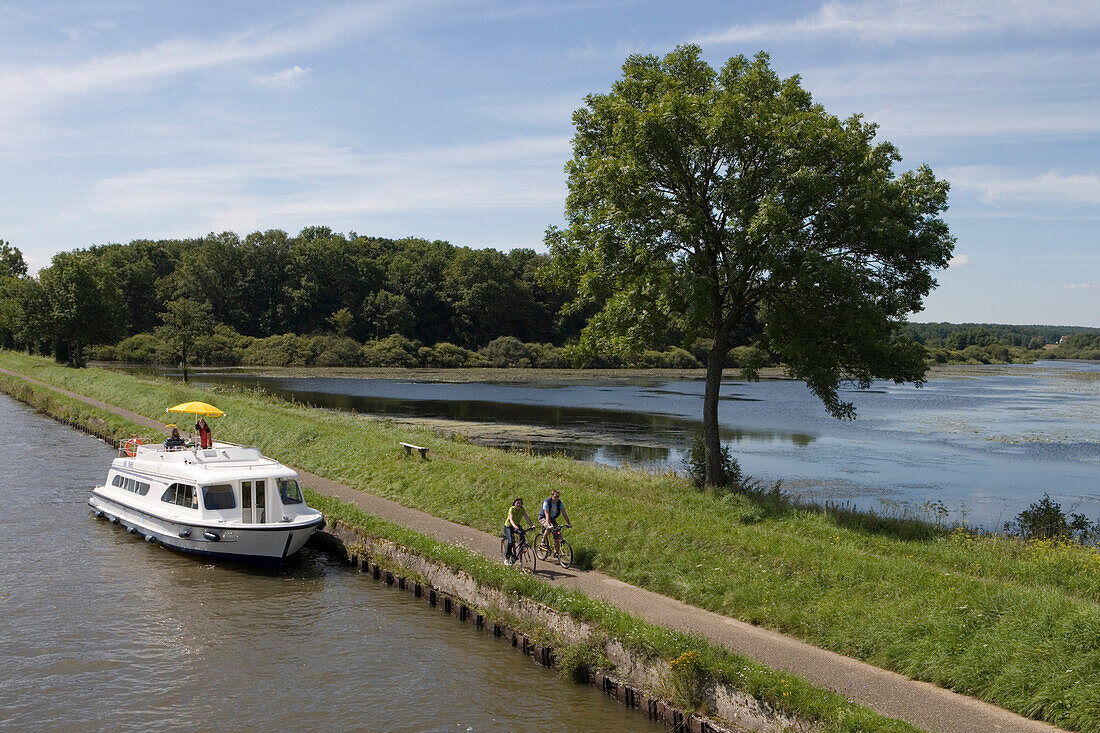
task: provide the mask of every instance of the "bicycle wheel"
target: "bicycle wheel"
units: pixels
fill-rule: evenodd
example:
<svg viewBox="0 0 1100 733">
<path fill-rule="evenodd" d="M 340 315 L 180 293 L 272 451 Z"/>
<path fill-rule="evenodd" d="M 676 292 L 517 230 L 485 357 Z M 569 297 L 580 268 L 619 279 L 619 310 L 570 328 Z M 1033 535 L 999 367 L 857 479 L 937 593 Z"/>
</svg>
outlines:
<svg viewBox="0 0 1100 733">
<path fill-rule="evenodd" d="M 562 539 L 560 543 L 560 553 L 558 559 L 560 565 L 566 569 L 570 568 L 573 561 L 573 551 L 571 546 L 566 540 Z"/>
<path fill-rule="evenodd" d="M 541 535 L 535 547 L 535 552 L 539 560 L 545 561 L 547 559 L 551 552 L 549 544 L 549 538 Z"/>
<path fill-rule="evenodd" d="M 529 547 L 524 547 L 520 553 L 517 562 L 521 573 L 530 574 L 534 572 L 536 563 L 535 556 Z"/>
</svg>

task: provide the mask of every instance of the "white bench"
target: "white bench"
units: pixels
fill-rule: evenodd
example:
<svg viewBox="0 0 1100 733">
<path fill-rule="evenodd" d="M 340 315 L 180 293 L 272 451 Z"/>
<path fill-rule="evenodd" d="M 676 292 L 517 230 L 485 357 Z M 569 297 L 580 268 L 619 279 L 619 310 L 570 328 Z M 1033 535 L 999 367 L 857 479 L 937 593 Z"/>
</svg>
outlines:
<svg viewBox="0 0 1100 733">
<path fill-rule="evenodd" d="M 400 442 L 399 444 L 404 447 L 406 455 L 411 455 L 413 449 L 414 450 L 418 451 L 422 459 L 427 459 L 427 455 L 429 448 L 415 445 L 410 443 Z"/>
</svg>

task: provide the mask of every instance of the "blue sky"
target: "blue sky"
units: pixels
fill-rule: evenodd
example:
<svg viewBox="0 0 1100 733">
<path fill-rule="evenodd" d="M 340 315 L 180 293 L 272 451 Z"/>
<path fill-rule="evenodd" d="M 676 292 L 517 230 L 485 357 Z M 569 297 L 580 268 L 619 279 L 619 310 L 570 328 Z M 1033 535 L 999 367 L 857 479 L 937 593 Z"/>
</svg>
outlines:
<svg viewBox="0 0 1100 733">
<path fill-rule="evenodd" d="M 714 67 L 736 54 L 767 50 L 779 74 L 801 74 L 804 86 L 833 114 L 864 113 L 905 156 L 899 170 L 927 163 L 953 183 L 948 222 L 958 239 L 955 260 L 915 320 L 1100 325 L 1100 0 L 976 2 L 969 0 L 795 2 L 405 1 L 360 3 L 55 1 L 0 2 L 0 236 L 22 250 L 33 268 L 44 266 L 55 252 L 100 243 L 282 228 L 293 233 L 313 223 L 378 236 L 422 236 L 474 247 L 541 247 L 544 229 L 561 222 L 572 115 L 587 93 L 608 91 L 628 53 L 666 53 L 679 43 L 696 42 Z"/>
</svg>

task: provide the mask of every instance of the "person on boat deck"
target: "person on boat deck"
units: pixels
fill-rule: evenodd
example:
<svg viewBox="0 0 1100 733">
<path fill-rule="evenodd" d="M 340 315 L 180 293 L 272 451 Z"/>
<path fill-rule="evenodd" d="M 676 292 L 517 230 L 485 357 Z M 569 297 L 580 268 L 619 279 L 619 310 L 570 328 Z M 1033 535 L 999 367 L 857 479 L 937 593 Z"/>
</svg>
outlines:
<svg viewBox="0 0 1100 733">
<path fill-rule="evenodd" d="M 514 564 L 516 560 L 514 552 L 516 533 L 522 531 L 524 526 L 529 526 L 533 524 L 523 505 L 523 498 L 516 498 L 509 509 L 504 530 L 506 540 L 505 553 L 505 564 L 510 565 Z M 518 524 L 521 517 L 526 521 L 524 525 Z"/>
<path fill-rule="evenodd" d="M 185 442 L 179 432 L 178 428 L 173 428 L 171 436 L 165 441 L 165 449 L 172 450 L 182 448 L 185 446 Z"/>
<path fill-rule="evenodd" d="M 203 449 L 207 449 L 212 447 L 212 438 L 210 428 L 203 417 L 200 416 L 195 425 L 195 429 L 199 436 L 200 440 L 200 447 Z"/>
</svg>

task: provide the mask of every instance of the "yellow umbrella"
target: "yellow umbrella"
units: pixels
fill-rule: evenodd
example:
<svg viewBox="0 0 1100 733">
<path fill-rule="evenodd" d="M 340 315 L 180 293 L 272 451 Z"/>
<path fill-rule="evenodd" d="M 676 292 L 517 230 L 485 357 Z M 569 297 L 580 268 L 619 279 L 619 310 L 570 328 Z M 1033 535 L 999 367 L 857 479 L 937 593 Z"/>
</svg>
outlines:
<svg viewBox="0 0 1100 733">
<path fill-rule="evenodd" d="M 225 415 L 223 411 L 207 403 L 198 401 L 183 403 L 170 408 L 166 408 L 166 412 L 188 413 L 214 417 Z"/>
</svg>

